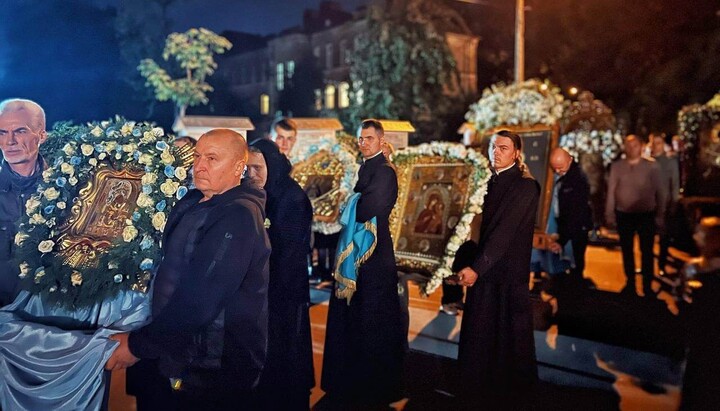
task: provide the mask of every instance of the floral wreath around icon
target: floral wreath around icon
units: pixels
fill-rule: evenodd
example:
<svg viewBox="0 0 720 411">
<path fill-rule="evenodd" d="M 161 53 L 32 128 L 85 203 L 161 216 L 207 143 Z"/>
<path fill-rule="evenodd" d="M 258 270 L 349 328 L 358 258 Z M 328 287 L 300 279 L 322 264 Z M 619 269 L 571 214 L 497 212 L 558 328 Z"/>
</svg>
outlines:
<svg viewBox="0 0 720 411">
<path fill-rule="evenodd" d="M 74 308 L 90 307 L 127 290 L 145 292 L 150 274 L 160 259 L 160 242 L 168 214 L 175 203 L 188 192 L 188 162 L 170 143 L 162 128 L 146 123 L 130 121 L 117 117 L 112 120 L 79 125 L 60 123 L 53 129 L 48 140 L 41 148 L 47 165 L 36 193 L 25 202 L 26 214 L 21 220 L 15 240 L 15 258 L 23 288 L 51 303 Z M 127 219 L 123 222 L 122 235 L 115 239 L 110 246 L 95 254 L 92 262 L 81 267 L 72 267 L 60 251 L 59 241 L 65 232 L 68 220 L 78 209 L 83 199 L 83 192 L 92 186 L 95 175 L 103 170 L 131 170 L 140 177 L 141 190 Z"/>
</svg>

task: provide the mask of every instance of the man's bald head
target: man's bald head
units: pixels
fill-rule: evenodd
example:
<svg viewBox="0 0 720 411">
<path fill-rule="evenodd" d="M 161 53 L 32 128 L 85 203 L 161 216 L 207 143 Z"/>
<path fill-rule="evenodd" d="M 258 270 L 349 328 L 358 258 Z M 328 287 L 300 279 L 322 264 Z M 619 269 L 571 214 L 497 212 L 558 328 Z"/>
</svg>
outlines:
<svg viewBox="0 0 720 411">
<path fill-rule="evenodd" d="M 246 140 L 241 134 L 229 129 L 213 129 L 202 135 L 200 139 L 212 140 L 213 143 L 224 147 L 238 157 L 238 159 L 246 163 L 248 159 L 248 146 Z"/>
<path fill-rule="evenodd" d="M 203 201 L 209 199 L 213 196 L 226 192 L 239 184 L 248 159 L 248 146 L 243 136 L 229 129 L 214 129 L 202 135 L 198 141 L 194 154 L 194 181 L 196 186 L 204 195 Z"/>
<path fill-rule="evenodd" d="M 557 147 L 552 150 L 550 154 L 550 163 L 551 167 L 555 173 L 561 176 L 567 173 L 573 161 L 573 157 L 564 149 L 560 147 Z"/>
</svg>

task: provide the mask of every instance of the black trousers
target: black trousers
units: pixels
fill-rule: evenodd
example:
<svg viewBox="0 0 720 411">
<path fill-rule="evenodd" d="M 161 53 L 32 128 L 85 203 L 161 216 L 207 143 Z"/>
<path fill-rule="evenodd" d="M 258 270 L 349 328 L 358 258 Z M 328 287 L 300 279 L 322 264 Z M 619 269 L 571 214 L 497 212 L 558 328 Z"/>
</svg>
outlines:
<svg viewBox="0 0 720 411">
<path fill-rule="evenodd" d="M 641 269 L 645 291 L 649 291 L 650 284 L 654 275 L 654 263 L 653 246 L 655 231 L 655 212 L 633 213 L 625 213 L 616 210 L 617 226 L 622 253 L 624 271 L 628 281 L 626 287 L 634 291 L 635 265 L 633 245 L 635 234 L 639 235 L 641 256 Z"/>
<path fill-rule="evenodd" d="M 463 288 L 461 285 L 452 284 L 448 284 L 443 281 L 442 288 L 442 293 L 443 291 L 441 302 L 443 304 L 462 303 L 464 295 Z"/>
<path fill-rule="evenodd" d="M 570 240 L 572 242 L 573 256 L 575 262 L 575 266 L 570 272 L 574 280 L 582 280 L 585 267 L 585 255 L 588 243 L 588 236 L 589 232 L 583 231 L 575 234 Z"/>
</svg>

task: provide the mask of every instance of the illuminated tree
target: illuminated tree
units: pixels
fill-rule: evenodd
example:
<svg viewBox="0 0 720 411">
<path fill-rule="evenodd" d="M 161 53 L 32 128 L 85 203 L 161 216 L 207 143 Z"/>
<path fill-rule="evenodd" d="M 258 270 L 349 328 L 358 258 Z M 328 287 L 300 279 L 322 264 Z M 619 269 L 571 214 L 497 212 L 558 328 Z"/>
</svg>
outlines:
<svg viewBox="0 0 720 411">
<path fill-rule="evenodd" d="M 203 28 L 198 29 L 191 29 L 184 33 L 173 33 L 168 36 L 163 53 L 163 60 L 168 61 L 171 55 L 185 73 L 184 77 L 174 79 L 152 59 L 143 59 L 137 69 L 146 80 L 147 85 L 153 87 L 156 99 L 160 101 L 172 100 L 175 104 L 177 118 L 182 117 L 187 107 L 208 103 L 207 93 L 213 91 L 213 87 L 205 79 L 214 73 L 217 65 L 213 58 L 213 54 L 222 54 L 233 46 L 227 39 Z"/>
</svg>

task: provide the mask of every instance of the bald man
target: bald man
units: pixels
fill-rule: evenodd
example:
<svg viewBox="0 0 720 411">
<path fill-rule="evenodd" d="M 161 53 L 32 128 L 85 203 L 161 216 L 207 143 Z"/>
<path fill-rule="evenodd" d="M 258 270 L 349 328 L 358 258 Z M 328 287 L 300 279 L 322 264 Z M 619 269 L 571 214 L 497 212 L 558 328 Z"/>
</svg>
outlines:
<svg viewBox="0 0 720 411">
<path fill-rule="evenodd" d="M 587 247 L 589 231 L 593 228 L 592 212 L 589 204 L 590 188 L 587 177 L 578 164 L 566 150 L 558 147 L 552 150 L 550 156 L 550 164 L 555 174 L 555 181 L 553 189 L 553 197 L 550 220 L 555 219 L 556 225 L 557 241 L 550 246 L 552 252 L 558 253 L 569 244 L 572 249 L 573 263 L 570 271 L 571 277 L 578 286 L 584 284 L 583 275 L 585 264 L 585 252 Z"/>
<path fill-rule="evenodd" d="M 120 344 L 106 364 L 106 369 L 117 370 L 130 366 L 139 360 L 136 371 L 129 370 L 128 390 L 137 396 L 138 409 L 237 409 L 238 404 L 248 405 L 265 362 L 267 339 L 267 299 L 270 246 L 265 227 L 265 193 L 248 179 L 240 182 L 248 157 L 248 147 L 242 136 L 228 129 L 215 129 L 200 137 L 194 153 L 194 182 L 196 187 L 173 207 L 163 234 L 163 257 L 157 271 L 153 286 L 151 323 L 131 333 L 112 336 Z"/>
</svg>

